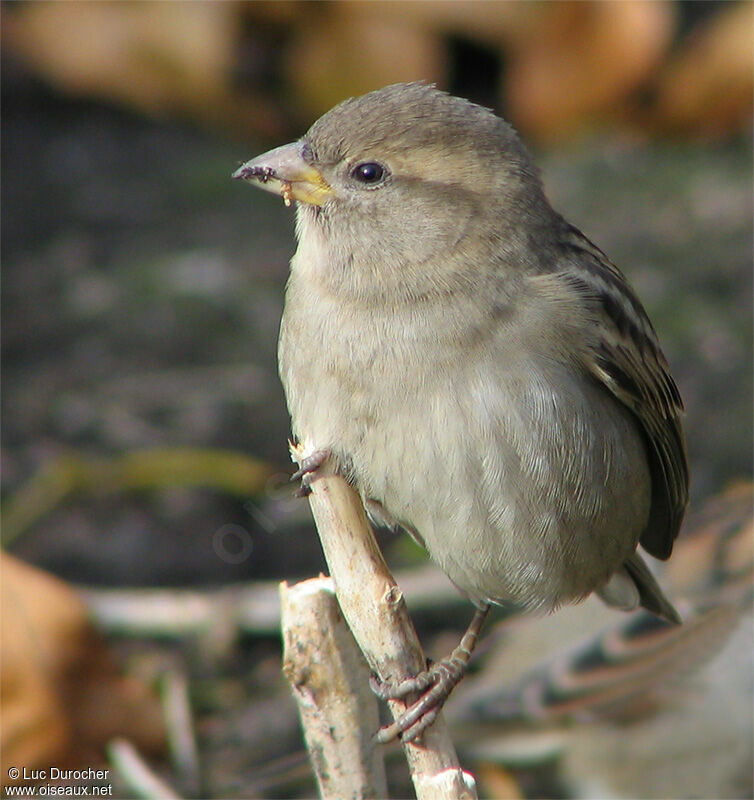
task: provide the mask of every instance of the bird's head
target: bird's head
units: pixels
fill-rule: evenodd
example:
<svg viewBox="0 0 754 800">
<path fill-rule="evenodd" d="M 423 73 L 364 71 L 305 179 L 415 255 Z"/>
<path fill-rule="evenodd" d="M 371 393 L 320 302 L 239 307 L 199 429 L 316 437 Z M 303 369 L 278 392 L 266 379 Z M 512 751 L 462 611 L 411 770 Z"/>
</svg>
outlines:
<svg viewBox="0 0 754 800">
<path fill-rule="evenodd" d="M 487 109 L 423 83 L 396 84 L 343 102 L 318 119 L 301 139 L 250 160 L 232 176 L 281 195 L 288 205 L 297 200 L 299 240 L 315 227 L 329 249 L 331 260 L 345 259 L 367 265 L 377 257 L 382 279 L 392 266 L 406 281 L 411 269 L 444 252 L 450 259 L 455 250 L 478 241 L 485 250 L 493 250 L 508 231 L 520 231 L 532 217 L 532 204 L 547 209 L 536 168 L 513 128 Z"/>
</svg>

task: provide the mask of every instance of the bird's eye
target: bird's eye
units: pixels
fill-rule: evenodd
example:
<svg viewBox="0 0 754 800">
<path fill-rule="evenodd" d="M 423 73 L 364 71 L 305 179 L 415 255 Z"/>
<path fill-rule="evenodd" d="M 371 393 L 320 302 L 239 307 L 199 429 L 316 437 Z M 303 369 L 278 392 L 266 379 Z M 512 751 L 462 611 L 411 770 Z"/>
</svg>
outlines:
<svg viewBox="0 0 754 800">
<path fill-rule="evenodd" d="M 382 181 L 386 174 L 386 170 L 381 164 L 374 162 L 367 162 L 359 164 L 352 169 L 351 174 L 353 178 L 361 183 L 368 185 L 374 185 Z"/>
</svg>

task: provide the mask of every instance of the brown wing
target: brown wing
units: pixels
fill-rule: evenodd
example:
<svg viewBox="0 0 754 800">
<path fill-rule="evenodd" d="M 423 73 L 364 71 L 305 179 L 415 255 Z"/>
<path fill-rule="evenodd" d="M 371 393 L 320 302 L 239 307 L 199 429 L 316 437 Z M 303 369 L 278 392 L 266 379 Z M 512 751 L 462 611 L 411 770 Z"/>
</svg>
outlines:
<svg viewBox="0 0 754 800">
<path fill-rule="evenodd" d="M 654 330 L 641 304 L 621 273 L 597 247 L 572 226 L 567 226 L 563 244 L 574 256 L 569 269 L 563 276 L 586 300 L 598 316 L 600 324 L 598 343 L 587 360 L 586 368 L 635 414 L 645 434 L 652 482 L 652 499 L 649 524 L 639 541 L 653 557 L 668 559 L 679 530 L 688 500 L 689 472 L 685 441 L 681 423 L 683 404 Z"/>
</svg>

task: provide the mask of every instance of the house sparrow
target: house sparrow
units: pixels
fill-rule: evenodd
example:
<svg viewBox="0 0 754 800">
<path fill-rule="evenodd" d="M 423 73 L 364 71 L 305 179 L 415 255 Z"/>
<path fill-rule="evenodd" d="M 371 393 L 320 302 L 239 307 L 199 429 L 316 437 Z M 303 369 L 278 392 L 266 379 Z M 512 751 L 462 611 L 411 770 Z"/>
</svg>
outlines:
<svg viewBox="0 0 754 800">
<path fill-rule="evenodd" d="M 373 520 L 409 531 L 477 609 L 467 634 L 452 655 L 410 681 L 379 687 L 383 697 L 425 692 L 387 734 L 418 737 L 462 675 L 490 604 L 510 604 L 525 610 L 550 611 L 596 592 L 610 604 L 629 610 L 641 606 L 672 622 L 681 621 L 637 551 L 638 543 L 655 558 L 668 559 L 688 501 L 688 465 L 681 423 L 682 403 L 650 321 L 624 276 L 591 241 L 550 207 L 531 158 L 511 126 L 486 109 L 422 83 L 396 84 L 344 102 L 321 117 L 301 139 L 246 162 L 233 175 L 296 203 L 297 250 L 292 260 L 279 341 L 279 365 L 295 436 L 309 454 L 297 474 L 306 478 L 327 458 L 359 492 Z"/>
</svg>

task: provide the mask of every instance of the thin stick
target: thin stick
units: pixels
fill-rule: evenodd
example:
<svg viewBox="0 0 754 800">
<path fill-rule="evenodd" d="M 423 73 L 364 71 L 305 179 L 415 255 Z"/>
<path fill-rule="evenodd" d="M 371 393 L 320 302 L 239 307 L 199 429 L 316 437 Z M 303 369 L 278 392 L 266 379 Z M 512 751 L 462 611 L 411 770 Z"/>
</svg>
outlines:
<svg viewBox="0 0 754 800">
<path fill-rule="evenodd" d="M 164 781 L 155 774 L 143 759 L 131 742 L 123 739 L 114 739 L 106 747 L 110 761 L 126 783 L 129 789 L 139 797 L 145 800 L 180 800 L 180 796 Z"/>
<path fill-rule="evenodd" d="M 360 498 L 344 479 L 334 474 L 327 460 L 312 476 L 309 499 L 330 572 L 333 578 L 339 603 L 348 624 L 370 666 L 381 679 L 400 680 L 414 675 L 426 667 L 426 660 L 407 612 L 401 591 L 390 574 L 367 520 Z M 476 797 L 475 780 L 462 769 L 441 713 L 431 727 L 424 732 L 421 744 L 410 743 L 403 745 L 417 796 L 421 800 L 471 799 Z M 394 716 L 403 712 L 407 705 L 402 701 L 393 700 L 388 703 Z M 305 454 L 295 447 L 291 449 L 294 457 L 300 464 Z"/>
<path fill-rule="evenodd" d="M 274 635 L 280 631 L 279 585 L 277 581 L 252 581 L 241 584 L 229 585 L 221 589 L 125 588 L 78 587 L 98 628 L 110 634 L 129 636 L 179 637 L 206 633 L 222 623 L 231 625 L 236 633 L 259 635 Z M 395 574 L 396 578 L 408 597 L 414 610 L 430 609 L 436 612 L 461 606 L 462 598 L 439 569 L 430 565 Z"/>
<path fill-rule="evenodd" d="M 388 795 L 382 748 L 375 746 L 372 736 L 379 723 L 377 700 L 368 687 L 369 669 L 346 624 L 336 601 L 332 579 L 322 577 L 302 582 L 290 587 L 284 582 L 280 587 L 284 652 L 284 673 L 290 682 L 298 705 L 307 747 L 318 783 L 320 797 L 329 800 L 383 798 Z"/>
<path fill-rule="evenodd" d="M 191 796 L 197 796 L 201 793 L 199 756 L 189 695 L 188 682 L 185 676 L 176 670 L 171 670 L 165 674 L 161 682 L 161 692 L 167 728 L 169 749 L 173 766 L 179 778 L 182 789 Z"/>
</svg>

